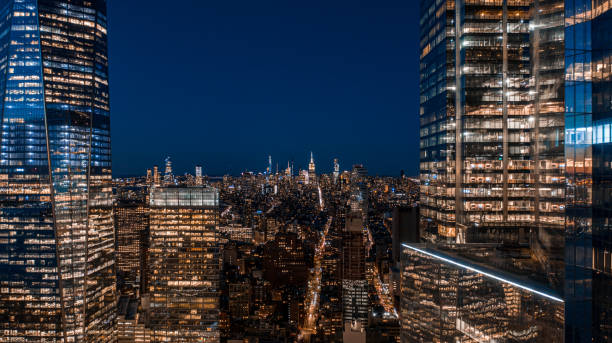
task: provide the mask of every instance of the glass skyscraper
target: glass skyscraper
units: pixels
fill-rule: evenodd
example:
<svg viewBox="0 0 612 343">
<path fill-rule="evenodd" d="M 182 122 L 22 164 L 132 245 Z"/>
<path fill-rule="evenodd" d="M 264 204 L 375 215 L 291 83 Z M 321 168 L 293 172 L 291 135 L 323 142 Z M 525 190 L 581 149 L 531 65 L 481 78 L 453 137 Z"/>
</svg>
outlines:
<svg viewBox="0 0 612 343">
<path fill-rule="evenodd" d="M 608 342 L 612 340 L 612 140 L 612 0 L 565 0 L 565 145 L 567 182 L 566 259 L 566 282 L 565 286 L 566 308 L 566 342 Z"/>
<path fill-rule="evenodd" d="M 563 140 L 563 10 L 560 1 L 508 0 L 450 1 L 422 0 L 421 5 L 420 111 L 421 133 L 421 209 L 425 239 L 458 243 L 503 241 L 521 244 L 531 240 L 546 246 L 551 244 L 552 236 L 562 237 L 564 219 Z M 559 250 L 557 260 L 562 260 Z"/>
<path fill-rule="evenodd" d="M 530 290 L 539 289 L 564 303 L 565 342 L 606 342 L 612 340 L 612 205 L 612 88 L 610 64 L 612 48 L 612 0 L 421 0 L 420 114 L 421 130 L 421 206 L 423 238 L 434 245 L 421 246 L 409 244 L 403 258 L 408 261 L 433 260 L 451 274 L 473 272 L 468 266 L 473 263 L 490 268 L 489 278 L 507 273 L 521 285 L 537 285 L 526 289 L 534 298 L 541 294 Z M 445 301 L 463 301 L 463 295 L 450 291 L 448 300 L 441 298 L 420 310 L 433 311 Z M 403 269 L 407 285 L 427 275 L 417 273 L 421 268 Z M 442 335 L 454 336 L 461 327 L 451 324 Z M 465 249 L 482 252 L 482 256 L 496 256 L 489 260 L 465 253 Z M 461 250 L 460 259 L 445 257 L 441 250 L 454 252 Z M 503 287 L 504 281 L 498 280 L 496 287 Z"/>
<path fill-rule="evenodd" d="M 104 342 L 113 340 L 116 299 L 114 260 L 114 242 L 111 189 L 111 168 L 106 17 L 106 0 L 7 0 L 0 2 L 0 103 L 1 116 L 0 155 L 0 342 Z"/>
</svg>

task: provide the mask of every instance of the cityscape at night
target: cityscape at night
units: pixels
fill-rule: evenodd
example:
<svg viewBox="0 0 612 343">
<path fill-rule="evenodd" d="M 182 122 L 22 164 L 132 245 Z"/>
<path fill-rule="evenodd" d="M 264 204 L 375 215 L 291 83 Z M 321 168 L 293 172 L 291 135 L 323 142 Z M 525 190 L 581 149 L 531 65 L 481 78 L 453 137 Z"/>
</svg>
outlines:
<svg viewBox="0 0 612 343">
<path fill-rule="evenodd" d="M 159 0 L 0 0 L 0 343 L 284 343 L 288 342 L 405 343 L 554 343 L 612 343 L 612 0 L 429 0 L 270 2 L 232 1 L 188 1 L 172 4 Z"/>
</svg>

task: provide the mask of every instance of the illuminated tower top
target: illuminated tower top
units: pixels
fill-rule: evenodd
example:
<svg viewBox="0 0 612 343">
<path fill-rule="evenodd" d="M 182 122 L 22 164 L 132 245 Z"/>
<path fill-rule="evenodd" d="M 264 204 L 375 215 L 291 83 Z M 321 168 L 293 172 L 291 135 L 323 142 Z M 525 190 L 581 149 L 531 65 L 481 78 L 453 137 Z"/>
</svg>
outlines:
<svg viewBox="0 0 612 343">
<path fill-rule="evenodd" d="M 340 169 L 338 158 L 335 158 L 333 162 L 333 177 L 335 183 L 339 177 Z"/>
<path fill-rule="evenodd" d="M 167 184 L 173 183 L 173 176 L 172 167 L 172 163 L 169 156 L 165 158 L 165 166 L 164 179 L 164 183 Z"/>
<path fill-rule="evenodd" d="M 316 174 L 316 169 L 313 154 L 311 150 L 310 157 L 310 161 L 308 169 L 309 171 L 310 176 L 313 176 L 313 178 Z"/>
<path fill-rule="evenodd" d="M 270 174 L 272 173 L 272 158 L 270 154 L 268 157 L 268 164 L 267 173 Z"/>
<path fill-rule="evenodd" d="M 197 165 L 195 168 L 195 179 L 196 185 L 201 185 L 203 184 L 202 171 L 202 167 L 201 165 Z"/>
</svg>

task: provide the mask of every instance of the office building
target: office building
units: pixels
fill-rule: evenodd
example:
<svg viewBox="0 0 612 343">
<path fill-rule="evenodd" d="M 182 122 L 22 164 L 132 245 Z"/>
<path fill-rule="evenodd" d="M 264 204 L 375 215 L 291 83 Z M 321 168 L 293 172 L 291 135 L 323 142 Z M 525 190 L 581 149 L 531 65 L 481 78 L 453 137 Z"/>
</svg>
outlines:
<svg viewBox="0 0 612 343">
<path fill-rule="evenodd" d="M 592 1 L 565 1 L 565 143 L 567 191 L 565 258 L 566 342 L 612 342 L 612 182 L 612 167 L 610 163 L 612 159 L 612 76 L 611 72 L 612 54 L 612 0 Z"/>
<path fill-rule="evenodd" d="M 195 168 L 195 181 L 196 185 L 200 186 L 203 185 L 203 179 L 202 170 L 202 166 L 198 165 Z"/>
<path fill-rule="evenodd" d="M 562 269 L 562 249 L 554 251 L 554 245 L 561 241 L 564 221 L 563 102 L 563 9 L 559 1 L 508 0 L 500 1 L 441 1 L 423 0 L 421 4 L 421 51 L 420 64 L 421 206 L 424 234 L 435 240 L 461 243 L 506 241 L 521 244 L 531 242 L 543 265 L 547 259 L 558 270 Z"/>
<path fill-rule="evenodd" d="M 316 168 L 316 167 L 313 154 L 311 151 L 310 156 L 310 160 L 308 166 L 308 170 L 309 182 L 315 184 L 317 183 Z"/>
<path fill-rule="evenodd" d="M 106 1 L 10 0 L 0 2 L 0 105 L 2 116 L 0 140 L 0 342 L 111 342 L 114 338 L 116 291 L 114 269 L 114 239 L 112 209 L 109 94 L 108 78 Z"/>
<path fill-rule="evenodd" d="M 219 313 L 219 289 L 220 275 L 219 244 L 216 232 L 219 219 L 219 195 L 216 189 L 204 187 L 156 187 L 151 190 L 150 201 L 150 229 L 151 235 L 149 253 L 149 278 L 150 318 L 147 325 L 152 331 L 153 342 L 218 342 L 220 338 L 218 329 Z"/>
<path fill-rule="evenodd" d="M 361 212 L 350 212 L 345 219 L 345 227 L 342 233 L 342 287 L 343 321 L 345 330 L 355 331 L 367 327 L 369 306 L 368 291 L 368 284 L 366 278 L 366 268 L 365 264 L 366 254 L 363 219 Z"/>
<path fill-rule="evenodd" d="M 309 267 L 307 264 L 303 240 L 301 240 L 297 233 L 288 231 L 287 228 L 284 228 L 273 236 L 273 240 L 267 243 L 264 247 L 264 260 L 265 278 L 275 286 L 290 285 L 295 286 L 304 285 L 308 279 Z"/>
<path fill-rule="evenodd" d="M 420 210 L 422 222 L 421 236 L 428 241 L 464 243 L 504 243 L 512 245 L 528 245 L 534 256 L 528 269 L 557 290 L 563 289 L 563 236 L 565 200 L 563 81 L 563 4 L 559 1 L 510 0 L 498 1 L 443 1 L 423 0 L 421 4 L 421 104 L 420 108 L 421 140 L 421 183 Z"/>
<path fill-rule="evenodd" d="M 337 158 L 334 158 L 333 165 L 333 176 L 334 184 L 338 182 L 338 180 L 340 173 L 340 167 L 339 162 Z"/>
<path fill-rule="evenodd" d="M 548 297 L 563 305 L 564 278 L 565 172 L 565 152 L 564 69 L 564 2 L 559 0 L 445 1 L 422 0 L 421 4 L 420 109 L 421 164 L 420 189 L 421 238 L 437 245 L 424 247 L 408 243 L 408 262 L 402 261 L 402 293 L 402 314 L 429 317 L 416 325 L 404 317 L 402 341 L 418 339 L 460 340 L 467 336 L 484 341 L 502 340 L 537 341 L 553 338 L 559 339 L 558 330 L 564 323 L 563 312 L 554 307 L 560 318 L 546 319 L 536 328 L 523 328 L 535 335 L 520 337 L 511 332 L 521 326 L 507 318 L 491 315 L 483 327 L 480 319 L 465 320 L 463 316 L 482 312 L 475 307 L 469 312 L 454 307 L 468 302 L 458 302 L 457 288 L 447 287 L 436 289 L 436 283 L 464 285 L 468 276 L 479 282 L 469 282 L 472 293 L 483 292 L 481 301 L 491 304 L 490 310 L 508 311 L 509 301 L 489 290 L 510 287 L 502 280 L 515 280 L 520 287 L 520 300 L 538 304 Z M 439 309 L 450 314 L 438 324 L 431 315 Z M 445 292 L 432 303 L 425 300 L 427 293 Z M 437 334 L 426 336 L 427 329 L 418 325 L 436 327 Z M 425 278 L 431 280 L 432 289 L 424 290 Z M 438 281 L 433 280 L 433 273 L 441 270 Z M 530 314 L 521 312 L 517 318 L 528 318 Z M 444 243 L 454 243 L 450 249 Z"/>
<path fill-rule="evenodd" d="M 146 292 L 147 261 L 149 241 L 149 207 L 145 197 L 133 198 L 123 197 L 119 196 L 115 204 L 116 270 L 119 285 L 121 291 L 126 290 L 130 287 L 139 291 Z"/>
<path fill-rule="evenodd" d="M 161 179 L 160 175 L 159 168 L 156 164 L 153 169 L 153 181 L 154 185 L 159 186 L 161 183 Z"/>
<path fill-rule="evenodd" d="M 165 158 L 165 162 L 164 181 L 164 185 L 172 185 L 174 182 L 174 177 L 173 173 L 172 164 L 170 157 L 169 156 Z"/>
</svg>

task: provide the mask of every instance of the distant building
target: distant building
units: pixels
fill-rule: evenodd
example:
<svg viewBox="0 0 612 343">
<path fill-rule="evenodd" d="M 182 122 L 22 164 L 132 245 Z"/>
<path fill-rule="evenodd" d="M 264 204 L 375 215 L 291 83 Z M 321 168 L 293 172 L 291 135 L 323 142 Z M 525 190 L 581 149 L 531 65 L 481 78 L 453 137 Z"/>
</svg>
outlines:
<svg viewBox="0 0 612 343">
<path fill-rule="evenodd" d="M 231 224 L 219 227 L 219 233 L 220 233 L 228 237 L 230 240 L 235 241 L 252 244 L 254 240 L 254 235 L 253 228 L 249 227 L 245 227 L 239 224 Z"/>
<path fill-rule="evenodd" d="M 308 171 L 309 183 L 315 183 L 317 182 L 316 167 L 313 154 L 311 151 L 310 156 L 310 161 L 308 165 Z"/>
<path fill-rule="evenodd" d="M 365 264 L 366 254 L 363 219 L 361 212 L 351 212 L 346 216 L 345 227 L 342 233 L 342 288 L 343 320 L 346 329 L 347 324 L 351 327 L 355 327 L 355 323 L 359 323 L 361 327 L 366 327 L 368 322 L 369 301 L 368 296 L 368 284 L 366 278 L 366 268 Z"/>
<path fill-rule="evenodd" d="M 172 164 L 170 157 L 168 155 L 165 160 L 164 182 L 164 185 L 170 185 L 174 183 L 174 177 L 173 173 Z"/>
<path fill-rule="evenodd" d="M 334 158 L 333 163 L 333 180 L 335 184 L 336 182 L 337 184 L 340 173 L 340 167 L 339 163 L 338 158 Z"/>
<path fill-rule="evenodd" d="M 219 219 L 219 195 L 216 189 L 204 187 L 160 187 L 151 189 L 150 204 L 150 219 L 151 243 L 149 251 L 149 270 L 150 318 L 148 326 L 153 332 L 153 342 L 219 342 L 220 338 L 218 329 L 219 313 L 219 286 L 220 274 L 219 245 L 216 231 Z"/>
<path fill-rule="evenodd" d="M 195 184 L 199 186 L 203 185 L 203 178 L 202 171 L 202 167 L 201 165 L 197 165 L 195 168 Z"/>
<path fill-rule="evenodd" d="M 159 168 L 156 164 L 153 169 L 153 181 L 154 185 L 158 186 L 161 184 L 161 180 L 160 175 Z"/>
<path fill-rule="evenodd" d="M 264 256 L 265 278 L 277 286 L 282 285 L 304 285 L 307 281 L 308 277 L 309 267 L 306 262 L 306 257 L 303 243 L 297 233 L 285 231 L 277 232 L 273 240 L 267 243 L 264 248 Z"/>
<path fill-rule="evenodd" d="M 228 286 L 229 290 L 229 307 L 230 313 L 233 318 L 240 319 L 245 319 L 249 316 L 251 307 L 251 303 L 252 289 L 251 285 L 247 279 L 242 281 L 234 282 L 230 282 Z"/>
<path fill-rule="evenodd" d="M 118 199 L 115 206 L 116 263 L 117 267 L 116 271 L 119 285 L 126 286 L 131 285 L 138 290 L 146 292 L 147 260 L 149 240 L 149 206 L 145 199 Z"/>
<path fill-rule="evenodd" d="M 419 206 L 405 207 L 398 207 L 393 208 L 392 219 L 392 256 L 394 264 L 399 264 L 401 252 L 401 243 L 416 243 L 420 242 L 419 221 Z"/>
</svg>

